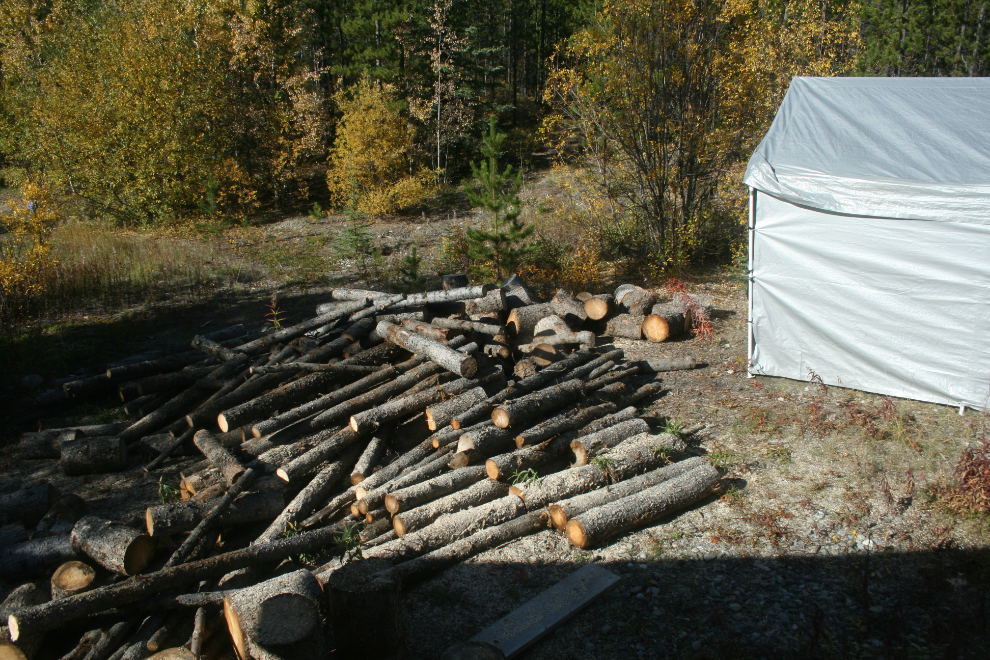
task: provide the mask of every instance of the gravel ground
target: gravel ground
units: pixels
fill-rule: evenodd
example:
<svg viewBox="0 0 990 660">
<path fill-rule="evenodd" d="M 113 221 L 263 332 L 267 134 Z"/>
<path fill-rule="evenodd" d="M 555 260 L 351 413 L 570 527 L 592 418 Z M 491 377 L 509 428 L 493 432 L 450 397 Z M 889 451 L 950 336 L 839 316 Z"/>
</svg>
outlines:
<svg viewBox="0 0 990 660">
<path fill-rule="evenodd" d="M 712 337 L 661 344 L 616 340 L 629 358 L 694 355 L 706 361 L 702 369 L 664 375 L 665 395 L 643 412 L 658 429 L 669 419 L 700 429 L 687 439 L 694 453 L 705 455 L 724 472 L 721 492 L 687 511 L 588 551 L 576 551 L 563 536 L 548 530 L 479 555 L 407 592 L 406 621 L 412 657 L 435 658 L 451 643 L 463 641 L 591 560 L 624 578 L 611 591 L 526 652 L 529 658 L 725 657 L 796 657 L 985 658 L 990 650 L 987 614 L 987 538 L 980 521 L 950 517 L 930 501 L 929 488 L 943 475 L 951 475 L 961 451 L 985 433 L 987 417 L 971 411 L 962 417 L 949 408 L 778 379 L 745 378 L 745 292 L 724 273 L 686 280 L 688 291 L 715 296 Z M 100 362 L 189 336 L 209 321 L 214 328 L 240 321 L 256 325 L 265 314 L 266 289 L 263 285 L 220 294 L 194 307 L 114 318 L 64 331 L 55 345 L 45 345 L 36 371 L 50 388 L 56 375 L 85 374 Z M 49 478 L 65 491 L 92 497 L 95 512 L 123 519 L 139 514 L 155 496 L 156 480 L 132 476 L 68 478 L 3 453 L 0 491 L 7 492 Z M 39 390 L 27 391 L 18 383 L 28 372 L 7 372 L 1 385 L 4 438 L 9 443 L 40 418 L 64 414 L 51 407 L 34 407 Z M 458 220 L 454 216 L 376 225 L 376 235 L 400 248 L 418 242 L 432 259 L 442 236 Z M 301 317 L 321 300 L 319 286 L 283 290 L 282 308 Z M 286 242 L 308 240 L 302 233 L 321 230 L 303 217 L 272 225 L 268 234 Z M 111 418 L 120 411 L 83 407 L 55 423 L 84 423 Z M 186 464 L 181 462 L 165 473 L 168 481 Z"/>
</svg>

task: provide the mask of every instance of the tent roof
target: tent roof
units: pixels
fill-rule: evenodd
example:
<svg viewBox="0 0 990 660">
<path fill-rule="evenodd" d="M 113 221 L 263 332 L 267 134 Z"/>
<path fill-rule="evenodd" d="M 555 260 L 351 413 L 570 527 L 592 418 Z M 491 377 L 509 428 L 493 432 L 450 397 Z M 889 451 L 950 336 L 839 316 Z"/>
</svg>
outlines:
<svg viewBox="0 0 990 660">
<path fill-rule="evenodd" d="M 819 210 L 853 215 L 990 224 L 990 78 L 821 78 L 795 77 L 768 132 L 749 162 L 743 183 L 790 202 Z"/>
</svg>

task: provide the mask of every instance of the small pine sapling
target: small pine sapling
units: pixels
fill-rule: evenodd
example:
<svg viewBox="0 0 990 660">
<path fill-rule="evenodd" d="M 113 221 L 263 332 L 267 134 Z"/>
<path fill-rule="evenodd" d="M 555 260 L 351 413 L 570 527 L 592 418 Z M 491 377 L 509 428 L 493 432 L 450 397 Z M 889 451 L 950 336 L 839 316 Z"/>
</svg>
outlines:
<svg viewBox="0 0 990 660">
<path fill-rule="evenodd" d="M 401 261 L 398 266 L 398 281 L 396 285 L 397 289 L 403 293 L 410 293 L 423 291 L 426 287 L 426 277 L 420 273 L 421 259 L 418 255 L 416 246 L 412 246 L 410 252 Z"/>
<path fill-rule="evenodd" d="M 533 245 L 524 243 L 535 231 L 535 225 L 523 223 L 520 218 L 521 202 L 518 193 L 522 186 L 522 173 L 508 164 L 504 170 L 499 168 L 498 159 L 503 154 L 502 147 L 507 135 L 498 131 L 495 116 L 491 114 L 488 132 L 483 135 L 480 150 L 485 159 L 478 163 L 471 163 L 475 181 L 465 185 L 465 191 L 472 205 L 487 210 L 491 216 L 490 229 L 467 228 L 468 256 L 474 261 L 473 269 L 479 275 L 504 279 L 509 273 L 514 272 L 520 263 L 537 248 Z"/>
</svg>

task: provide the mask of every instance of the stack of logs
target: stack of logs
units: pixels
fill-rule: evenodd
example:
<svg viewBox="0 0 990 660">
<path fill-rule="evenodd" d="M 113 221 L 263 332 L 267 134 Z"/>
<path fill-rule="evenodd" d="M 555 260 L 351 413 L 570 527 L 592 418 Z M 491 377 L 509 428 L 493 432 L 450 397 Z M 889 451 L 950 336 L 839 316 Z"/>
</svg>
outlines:
<svg viewBox="0 0 990 660">
<path fill-rule="evenodd" d="M 234 651 L 242 659 L 323 657 L 332 647 L 342 656 L 399 657 L 402 641 L 399 590 L 484 550 L 553 526 L 580 549 L 593 546 L 703 499 L 717 489 L 719 475 L 706 461 L 688 455 L 681 436 L 653 433 L 635 408 L 662 393 L 658 372 L 698 366 L 692 359 L 625 362 L 622 350 L 598 343 L 603 322 L 617 335 L 672 336 L 688 328 L 691 308 L 667 309 L 641 288 L 625 284 L 612 295 L 557 293 L 550 302 L 541 301 L 516 277 L 503 286 L 467 286 L 452 276 L 442 291 L 405 295 L 350 289 L 333 290 L 314 318 L 273 332 L 249 336 L 241 326 L 194 338 L 190 349 L 110 367 L 104 375 L 64 384 L 70 401 L 119 395 L 138 421 L 24 434 L 20 444 L 22 459 L 57 459 L 67 475 L 86 475 L 137 467 L 152 474 L 173 457 L 199 452 L 203 460 L 182 470 L 176 501 L 149 506 L 142 520 L 114 521 L 91 515 L 83 499 L 44 485 L 0 497 L 0 577 L 7 581 L 51 575 L 50 590 L 25 583 L 0 605 L 8 626 L 0 635 L 0 657 L 32 658 L 50 629 L 80 631 L 78 644 L 65 658 L 107 659 L 226 657 Z M 310 569 L 319 554 L 334 555 L 329 563 Z"/>
</svg>

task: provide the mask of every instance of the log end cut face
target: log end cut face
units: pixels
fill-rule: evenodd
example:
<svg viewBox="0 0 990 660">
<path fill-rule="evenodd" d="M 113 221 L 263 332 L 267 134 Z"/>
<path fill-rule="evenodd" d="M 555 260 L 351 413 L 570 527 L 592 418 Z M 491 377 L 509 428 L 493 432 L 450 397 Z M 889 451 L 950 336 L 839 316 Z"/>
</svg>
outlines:
<svg viewBox="0 0 990 660">
<path fill-rule="evenodd" d="M 96 576 L 96 572 L 94 568 L 80 561 L 69 561 L 59 566 L 53 574 L 51 580 L 53 587 L 64 595 L 72 595 L 83 591 L 92 584 Z"/>
<path fill-rule="evenodd" d="M 28 657 L 16 646 L 9 642 L 0 642 L 0 660 L 28 660 Z"/>
<path fill-rule="evenodd" d="M 296 594 L 282 594 L 265 600 L 259 607 L 256 635 L 259 643 L 265 646 L 279 646 L 296 643 L 308 637 L 319 624 L 320 616 L 315 603 L 303 596 Z"/>
<path fill-rule="evenodd" d="M 566 533 L 570 542 L 575 546 L 579 548 L 585 549 L 589 547 L 590 541 L 586 533 L 582 524 L 577 519 L 572 519 L 566 522 Z"/>
<path fill-rule="evenodd" d="M 125 551 L 124 556 L 124 570 L 127 575 L 136 575 L 142 572 L 146 568 L 153 558 L 155 553 L 157 543 L 151 536 L 145 535 L 141 535 L 134 538 Z"/>
</svg>

